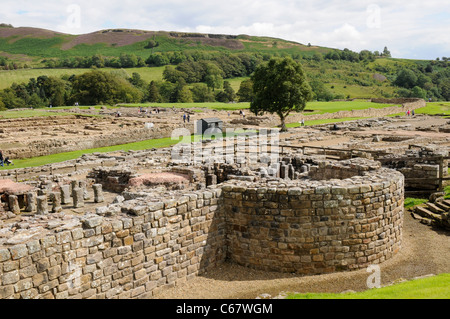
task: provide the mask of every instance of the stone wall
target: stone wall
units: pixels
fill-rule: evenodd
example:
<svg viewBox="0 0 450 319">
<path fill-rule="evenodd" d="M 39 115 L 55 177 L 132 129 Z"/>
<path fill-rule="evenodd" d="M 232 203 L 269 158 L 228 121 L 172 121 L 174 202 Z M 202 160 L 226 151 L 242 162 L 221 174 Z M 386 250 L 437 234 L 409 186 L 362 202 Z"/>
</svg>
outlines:
<svg viewBox="0 0 450 319">
<path fill-rule="evenodd" d="M 223 187 L 224 195 L 224 209 L 226 213 L 228 232 L 228 258 L 238 264 L 257 269 L 305 274 L 319 274 L 360 268 L 385 261 L 398 251 L 401 245 L 404 205 L 403 175 L 390 170 L 383 169 L 376 174 L 370 173 L 344 180 L 298 182 L 294 181 L 276 184 L 258 185 L 247 183 L 236 183 Z"/>
<path fill-rule="evenodd" d="M 383 166 L 396 170 L 405 176 L 405 191 L 420 191 L 426 194 L 438 191 L 440 184 L 438 178 L 439 178 L 441 161 L 439 157 L 442 157 L 442 171 L 443 177 L 447 177 L 449 161 L 447 158 L 449 154 L 446 149 L 439 149 L 436 147 L 429 146 L 427 147 L 422 147 L 419 149 L 410 149 L 404 155 L 386 157 L 383 161 Z"/>
<path fill-rule="evenodd" d="M 403 104 L 422 103 L 424 107 L 425 105 L 426 107 L 426 103 L 423 99 L 417 98 L 394 98 L 390 99 L 382 98 L 373 98 L 372 97 L 371 102 L 375 103 L 394 104 Z"/>
<path fill-rule="evenodd" d="M 0 299 L 9 298 L 64 298 L 101 298 L 149 298 L 165 287 L 171 287 L 216 266 L 225 259 L 224 239 L 225 235 L 224 217 L 218 208 L 221 190 L 210 190 L 186 195 L 176 200 L 155 203 L 132 210 L 130 214 L 107 218 L 96 215 L 88 216 L 48 229 L 44 233 L 32 232 L 27 236 L 23 234 L 15 238 L 10 238 L 7 243 L 0 245 Z"/>
<path fill-rule="evenodd" d="M 135 171 L 131 169 L 117 168 L 99 168 L 92 169 L 92 172 L 87 177 L 94 179 L 95 183 L 102 184 L 104 190 L 106 190 L 119 193 L 124 191 L 129 185 L 129 180 L 138 176 Z"/>
<path fill-rule="evenodd" d="M 355 269 L 382 262 L 393 256 L 401 246 L 403 218 L 404 176 L 393 170 L 381 168 L 379 163 L 360 159 L 334 163 L 319 163 L 317 172 L 315 165 L 294 180 L 274 178 L 260 178 L 257 182 L 231 179 L 220 185 L 211 186 L 201 191 L 177 191 L 160 193 L 126 190 L 121 200 L 108 206 L 96 208 L 96 213 L 76 214 L 62 213 L 32 216 L 0 230 L 0 298 L 74 298 L 78 299 L 93 298 L 105 299 L 118 298 L 152 298 L 163 289 L 172 287 L 203 273 L 227 260 L 258 269 L 308 275 Z M 341 179 L 322 180 L 331 170 L 342 171 Z M 292 161 L 297 169 L 306 163 L 297 159 Z M 192 169 L 193 176 L 203 179 L 204 175 Z M 190 169 L 179 167 L 185 173 Z"/>
</svg>

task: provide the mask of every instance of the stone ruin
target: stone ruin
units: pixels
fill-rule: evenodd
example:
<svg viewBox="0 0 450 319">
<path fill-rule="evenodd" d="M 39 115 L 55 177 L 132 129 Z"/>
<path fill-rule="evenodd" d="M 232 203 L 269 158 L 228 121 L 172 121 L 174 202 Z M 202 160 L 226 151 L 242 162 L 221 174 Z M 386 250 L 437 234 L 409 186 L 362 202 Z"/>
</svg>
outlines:
<svg viewBox="0 0 450 319">
<path fill-rule="evenodd" d="M 394 170 L 381 167 L 379 162 L 358 158 L 342 161 L 329 161 L 317 156 L 290 155 L 273 162 L 268 158 L 251 165 L 240 163 L 216 163 L 211 158 L 197 165 L 177 165 L 169 163 L 170 150 L 131 152 L 121 155 L 111 155 L 114 165 L 106 166 L 107 154 L 95 154 L 84 156 L 85 163 L 77 162 L 77 172 L 41 176 L 37 179 L 15 184 L 27 186 L 17 204 L 13 194 L 4 193 L 2 200 L 4 212 L 0 214 L 0 298 L 56 298 L 61 299 L 110 298 L 153 298 L 163 289 L 177 285 L 227 261 L 262 270 L 312 275 L 363 268 L 389 259 L 401 248 L 404 205 L 404 176 Z"/>
</svg>

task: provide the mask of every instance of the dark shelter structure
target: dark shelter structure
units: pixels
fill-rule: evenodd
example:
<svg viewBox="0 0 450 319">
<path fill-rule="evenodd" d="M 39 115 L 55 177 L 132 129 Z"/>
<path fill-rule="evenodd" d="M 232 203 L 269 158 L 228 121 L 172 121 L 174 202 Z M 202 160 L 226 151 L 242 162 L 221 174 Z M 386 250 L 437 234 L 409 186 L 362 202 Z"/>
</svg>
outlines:
<svg viewBox="0 0 450 319">
<path fill-rule="evenodd" d="M 218 118 L 208 118 L 206 119 L 201 119 L 197 121 L 197 123 L 196 134 L 201 135 L 205 135 L 222 134 L 223 130 L 223 121 Z"/>
</svg>

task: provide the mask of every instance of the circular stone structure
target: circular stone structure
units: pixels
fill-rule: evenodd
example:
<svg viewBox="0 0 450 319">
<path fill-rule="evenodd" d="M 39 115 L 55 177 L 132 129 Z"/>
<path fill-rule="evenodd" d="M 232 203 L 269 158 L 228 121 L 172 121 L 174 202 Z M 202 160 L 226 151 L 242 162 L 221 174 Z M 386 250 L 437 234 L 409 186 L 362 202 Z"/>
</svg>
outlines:
<svg viewBox="0 0 450 319">
<path fill-rule="evenodd" d="M 228 228 L 228 258 L 238 264 L 260 270 L 306 274 L 320 274 L 368 267 L 369 265 L 380 263 L 392 257 L 401 248 L 404 207 L 404 178 L 402 174 L 390 169 L 381 168 L 380 162 L 359 159 L 332 163 L 324 162 L 311 169 L 306 177 L 296 180 L 265 179 L 257 183 L 230 181 L 223 186 L 223 202 Z"/>
</svg>

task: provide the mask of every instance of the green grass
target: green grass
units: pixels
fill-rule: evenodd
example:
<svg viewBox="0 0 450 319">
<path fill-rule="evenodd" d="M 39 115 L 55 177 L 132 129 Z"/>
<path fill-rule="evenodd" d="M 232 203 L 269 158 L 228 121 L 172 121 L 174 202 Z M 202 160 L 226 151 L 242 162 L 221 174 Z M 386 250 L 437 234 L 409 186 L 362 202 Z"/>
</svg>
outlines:
<svg viewBox="0 0 450 319">
<path fill-rule="evenodd" d="M 427 103 L 427 106 L 419 109 L 416 109 L 415 112 L 416 114 L 431 115 L 450 115 L 450 102 L 430 102 L 432 103 Z M 405 114 L 406 113 L 403 112 L 399 113 L 388 115 L 389 117 L 400 116 L 404 116 Z"/>
<path fill-rule="evenodd" d="M 242 103 L 231 103 L 209 102 L 207 103 L 146 103 L 124 104 L 120 104 L 117 106 L 126 107 L 148 107 L 169 108 L 173 107 L 178 108 L 204 108 L 216 110 L 232 111 L 236 110 L 247 109 L 250 107 L 250 103 L 246 102 Z"/>
<path fill-rule="evenodd" d="M 417 114 L 421 114 L 434 115 L 439 114 L 450 115 L 450 102 L 430 102 L 432 103 L 427 103 L 426 107 L 415 110 L 416 115 Z"/>
<path fill-rule="evenodd" d="M 288 296 L 288 299 L 450 299 L 450 274 L 441 274 L 436 276 L 413 280 L 377 289 L 371 289 L 363 292 L 340 294 L 323 293 L 315 294 L 292 294 Z"/>
<path fill-rule="evenodd" d="M 118 151 L 143 150 L 155 148 L 160 148 L 169 147 L 179 142 L 179 140 L 173 140 L 170 138 L 161 138 L 126 144 L 107 147 L 97 148 L 68 152 L 37 157 L 25 159 L 18 159 L 14 160 L 14 166 L 6 166 L 0 169 L 12 169 L 41 166 L 49 164 L 62 162 L 78 158 L 84 154 L 89 154 L 98 152 L 103 153 Z"/>
<path fill-rule="evenodd" d="M 355 118 L 348 117 L 350 118 L 330 119 L 326 119 L 314 120 L 308 121 L 306 118 L 305 122 L 305 126 L 309 126 L 325 124 L 342 123 L 340 122 L 352 121 L 356 120 L 365 119 L 365 117 L 353 117 Z M 294 128 L 299 127 L 302 125 L 301 124 L 297 122 L 298 123 L 292 123 L 286 124 L 287 129 L 288 128 Z"/>
<path fill-rule="evenodd" d="M 446 186 L 445 186 L 444 190 L 445 194 L 444 199 L 450 199 L 450 185 Z"/>
<path fill-rule="evenodd" d="M 341 111 L 363 110 L 371 108 L 376 109 L 380 109 L 395 106 L 394 104 L 383 104 L 357 100 L 355 101 L 331 102 L 311 102 L 307 103 L 305 110 L 313 110 L 314 112 L 309 113 L 305 113 L 305 115 L 321 114 L 328 113 L 333 113 Z"/>
<path fill-rule="evenodd" d="M 419 205 L 425 204 L 425 203 L 429 201 L 427 199 L 415 198 L 405 198 L 404 203 L 404 205 L 405 209 L 409 209 Z"/>
<path fill-rule="evenodd" d="M 314 111 L 312 112 L 304 112 L 304 116 L 328 113 L 335 113 L 341 111 L 362 110 L 372 108 L 377 109 L 386 108 L 395 105 L 389 104 L 382 104 L 363 101 L 345 101 L 343 102 L 308 102 L 305 110 Z M 205 108 L 219 110 L 231 110 L 250 109 L 250 102 L 236 103 L 229 103 L 231 104 L 214 102 L 211 103 L 149 103 L 127 104 L 119 104 L 119 106 L 130 107 L 138 107 L 140 106 L 147 107 L 176 108 Z"/>
<path fill-rule="evenodd" d="M 424 204 L 428 202 L 428 199 L 418 198 L 405 198 L 404 205 L 405 209 L 409 209 L 414 207 L 420 205 Z M 444 191 L 445 195 L 444 194 L 444 199 L 450 199 L 450 185 L 448 185 L 444 187 Z M 448 169 L 448 170 L 450 174 L 450 169 Z"/>
</svg>

